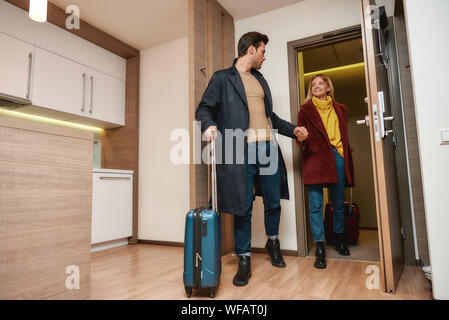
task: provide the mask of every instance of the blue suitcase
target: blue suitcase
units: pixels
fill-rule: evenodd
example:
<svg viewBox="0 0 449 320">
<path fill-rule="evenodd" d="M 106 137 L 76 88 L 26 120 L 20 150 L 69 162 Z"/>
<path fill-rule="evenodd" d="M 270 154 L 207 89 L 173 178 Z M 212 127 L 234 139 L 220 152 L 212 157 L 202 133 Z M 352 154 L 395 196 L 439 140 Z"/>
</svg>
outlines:
<svg viewBox="0 0 449 320">
<path fill-rule="evenodd" d="M 199 208 L 188 212 L 186 219 L 186 223 L 184 249 L 184 271 L 183 276 L 185 288 L 188 297 L 191 297 L 193 288 L 209 289 L 210 297 L 214 297 L 220 279 L 221 271 L 221 239 L 220 216 L 214 211 L 210 209 Z"/>
<path fill-rule="evenodd" d="M 193 289 L 208 289 L 211 298 L 214 297 L 220 279 L 221 271 L 221 216 L 217 213 L 216 188 L 215 142 L 211 142 L 211 147 L 212 169 L 211 182 L 212 188 L 211 192 L 212 198 L 211 205 L 207 208 L 198 208 L 188 212 L 186 218 L 184 248 L 184 268 L 183 279 L 187 297 L 191 297 Z"/>
</svg>

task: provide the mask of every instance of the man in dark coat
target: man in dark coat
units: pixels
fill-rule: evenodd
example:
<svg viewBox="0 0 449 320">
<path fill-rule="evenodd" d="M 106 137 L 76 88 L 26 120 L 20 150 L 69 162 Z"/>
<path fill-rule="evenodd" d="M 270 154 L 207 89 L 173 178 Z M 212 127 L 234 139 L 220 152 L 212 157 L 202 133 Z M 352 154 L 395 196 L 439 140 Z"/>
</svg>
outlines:
<svg viewBox="0 0 449 320">
<path fill-rule="evenodd" d="M 254 196 L 253 187 L 255 182 L 260 189 L 256 187 L 256 195 L 262 195 L 264 202 L 265 229 L 268 238 L 265 248 L 270 257 L 272 265 L 285 268 L 285 262 L 281 254 L 278 233 L 281 209 L 280 199 L 289 199 L 286 167 L 273 130 L 283 135 L 302 141 L 308 137 L 307 130 L 281 119 L 273 112 L 272 99 L 267 82 L 259 71 L 265 59 L 265 46 L 268 42 L 268 36 L 255 32 L 248 32 L 241 37 L 238 44 L 238 57 L 231 68 L 215 72 L 211 78 L 207 88 L 196 110 L 196 119 L 201 122 L 201 129 L 209 141 L 212 137 L 216 140 L 217 156 L 221 153 L 222 159 L 217 159 L 217 199 L 219 212 L 234 214 L 234 233 L 235 253 L 239 257 L 238 270 L 233 280 L 235 286 L 245 286 L 251 274 L 250 260 L 251 252 L 251 219 Z M 227 161 L 221 161 L 224 157 Z M 268 156 L 269 160 L 263 159 Z"/>
</svg>

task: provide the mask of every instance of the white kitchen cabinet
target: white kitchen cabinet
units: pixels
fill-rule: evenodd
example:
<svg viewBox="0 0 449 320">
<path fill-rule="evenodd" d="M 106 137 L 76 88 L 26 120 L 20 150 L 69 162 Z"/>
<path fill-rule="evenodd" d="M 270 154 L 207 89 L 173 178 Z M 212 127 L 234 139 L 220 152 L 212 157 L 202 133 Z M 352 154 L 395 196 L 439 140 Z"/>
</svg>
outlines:
<svg viewBox="0 0 449 320">
<path fill-rule="evenodd" d="M 0 80 L 0 99 L 27 104 L 15 110 L 21 112 L 34 114 L 105 128 L 113 128 L 125 125 L 126 73 L 126 59 L 112 53 L 66 30 L 48 22 L 38 23 L 31 20 L 26 11 L 0 0 L 0 69 L 3 75 Z"/>
<path fill-rule="evenodd" d="M 37 28 L 36 37 L 36 46 L 47 50 L 70 59 L 84 65 L 88 66 L 122 80 L 126 79 L 126 59 L 112 53 L 72 33 L 65 29 L 59 27 L 48 22 L 44 22 Z"/>
<path fill-rule="evenodd" d="M 7 34 L 11 36 L 29 43 L 35 45 L 36 30 L 40 27 L 40 23 L 32 20 L 28 16 L 28 12 L 19 8 L 14 5 L 2 0 L 0 0 L 0 32 Z"/>
<path fill-rule="evenodd" d="M 55 54 L 39 48 L 36 48 L 35 56 L 32 101 L 33 105 L 53 109 L 75 115 L 87 116 L 85 112 L 88 106 L 88 94 L 87 90 L 88 82 L 87 67 Z"/>
<path fill-rule="evenodd" d="M 36 48 L 34 72 L 34 81 L 32 99 L 33 105 L 59 111 L 66 113 L 66 119 L 81 123 L 91 124 L 95 124 L 95 121 L 104 122 L 123 126 L 125 123 L 125 81 L 121 80 L 99 71 L 93 69 L 56 54 L 40 48 Z M 89 122 L 87 118 L 94 120 Z M 74 118 L 80 116 L 84 118 Z"/>
<path fill-rule="evenodd" d="M 28 43 L 9 36 L 0 32 L 0 68 L 2 75 L 0 78 L 0 95 L 6 95 L 25 100 L 30 100 L 31 81 L 33 64 L 32 63 L 34 52 L 34 46 Z"/>
<path fill-rule="evenodd" d="M 89 116 L 95 119 L 107 122 L 121 125 L 125 125 L 125 81 L 116 78 L 104 73 L 89 68 L 88 73 L 89 81 L 88 94 L 89 98 L 88 109 Z"/>
<path fill-rule="evenodd" d="M 93 244 L 126 238 L 132 236 L 132 222 L 133 200 L 133 172 L 121 170 L 95 169 L 93 173 L 92 215 L 92 234 L 91 243 Z"/>
</svg>

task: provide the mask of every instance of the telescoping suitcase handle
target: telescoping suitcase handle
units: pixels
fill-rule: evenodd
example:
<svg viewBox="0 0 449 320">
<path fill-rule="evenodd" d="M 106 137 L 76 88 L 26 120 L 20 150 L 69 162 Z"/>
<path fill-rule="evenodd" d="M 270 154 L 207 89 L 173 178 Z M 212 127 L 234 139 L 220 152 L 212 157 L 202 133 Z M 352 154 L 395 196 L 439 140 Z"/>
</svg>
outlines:
<svg viewBox="0 0 449 320">
<path fill-rule="evenodd" d="M 351 186 L 350 191 L 350 198 L 349 211 L 349 215 L 352 215 L 352 211 L 353 195 L 353 189 Z"/>
<path fill-rule="evenodd" d="M 211 174 L 211 194 L 212 210 L 216 212 L 218 215 L 217 206 L 217 188 L 216 167 L 216 157 L 215 142 L 216 132 L 212 131 L 212 133 L 213 137 L 211 139 L 210 148 L 210 152 Z"/>
</svg>

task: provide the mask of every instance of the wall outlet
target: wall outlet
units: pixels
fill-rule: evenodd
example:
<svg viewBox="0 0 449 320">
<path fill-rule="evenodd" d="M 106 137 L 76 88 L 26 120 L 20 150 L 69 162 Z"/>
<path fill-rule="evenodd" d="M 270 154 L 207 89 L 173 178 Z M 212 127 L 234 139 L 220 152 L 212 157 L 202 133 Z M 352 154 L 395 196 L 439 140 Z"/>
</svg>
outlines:
<svg viewBox="0 0 449 320">
<path fill-rule="evenodd" d="M 441 136 L 441 144 L 449 144 L 449 129 L 442 129 L 440 130 Z"/>
</svg>

